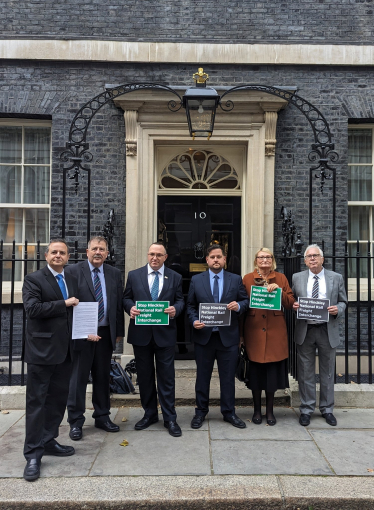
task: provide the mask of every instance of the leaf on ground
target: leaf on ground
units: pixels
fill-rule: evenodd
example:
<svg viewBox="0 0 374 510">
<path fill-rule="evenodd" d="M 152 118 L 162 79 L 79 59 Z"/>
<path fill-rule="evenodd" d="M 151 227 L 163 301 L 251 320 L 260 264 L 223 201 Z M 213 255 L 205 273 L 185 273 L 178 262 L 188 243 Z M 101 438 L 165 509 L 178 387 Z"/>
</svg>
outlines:
<svg viewBox="0 0 374 510">
<path fill-rule="evenodd" d="M 340 377 L 344 376 L 340 373 L 337 375 Z"/>
<path fill-rule="evenodd" d="M 246 420 L 251 423 L 252 421 L 249 419 Z"/>
<path fill-rule="evenodd" d="M 352 384 L 356 384 L 356 382 L 352 381 L 349 382 Z"/>
<path fill-rule="evenodd" d="M 367 471 L 370 472 L 374 472 L 374 469 L 369 469 L 368 467 Z"/>
<path fill-rule="evenodd" d="M 125 417 L 123 417 L 122 420 L 122 422 L 126 422 L 129 420 Z"/>
<path fill-rule="evenodd" d="M 124 446 L 125 447 L 129 445 L 129 442 L 128 441 L 124 439 L 120 444 L 120 446 Z"/>
<path fill-rule="evenodd" d="M 2 409 L 1 414 L 9 414 L 9 411 L 5 410 L 3 410 Z"/>
</svg>

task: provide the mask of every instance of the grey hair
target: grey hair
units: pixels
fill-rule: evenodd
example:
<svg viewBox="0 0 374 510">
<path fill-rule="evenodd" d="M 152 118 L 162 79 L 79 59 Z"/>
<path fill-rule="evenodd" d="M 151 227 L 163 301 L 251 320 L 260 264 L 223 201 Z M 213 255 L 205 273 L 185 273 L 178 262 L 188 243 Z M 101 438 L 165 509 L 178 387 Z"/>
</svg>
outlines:
<svg viewBox="0 0 374 510">
<path fill-rule="evenodd" d="M 308 246 L 307 247 L 305 250 L 304 254 L 304 258 L 305 258 L 307 253 L 310 248 L 314 248 L 318 249 L 321 256 L 321 257 L 325 257 L 324 256 L 322 249 L 316 244 L 312 244 Z"/>
</svg>

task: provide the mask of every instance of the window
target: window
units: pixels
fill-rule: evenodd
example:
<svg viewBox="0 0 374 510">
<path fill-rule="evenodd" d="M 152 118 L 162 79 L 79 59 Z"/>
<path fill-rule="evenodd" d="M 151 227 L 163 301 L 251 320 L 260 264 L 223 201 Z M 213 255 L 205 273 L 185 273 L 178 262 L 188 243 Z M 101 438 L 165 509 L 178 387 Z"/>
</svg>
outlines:
<svg viewBox="0 0 374 510">
<path fill-rule="evenodd" d="M 50 212 L 51 140 L 51 128 L 48 122 L 37 123 L 30 121 L 13 122 L 3 118 L 0 122 L 0 237 L 4 242 L 4 259 L 11 259 L 13 239 L 16 243 L 16 259 L 21 259 L 23 255 L 23 247 L 26 239 L 28 243 L 28 258 L 34 258 L 36 250 L 36 244 L 38 240 L 44 248 L 49 242 Z M 3 281 L 11 280 L 11 262 L 4 262 L 3 271 Z M 22 262 L 16 263 L 15 280 L 22 281 Z M 28 272 L 35 270 L 34 263 L 29 263 Z"/>
</svg>

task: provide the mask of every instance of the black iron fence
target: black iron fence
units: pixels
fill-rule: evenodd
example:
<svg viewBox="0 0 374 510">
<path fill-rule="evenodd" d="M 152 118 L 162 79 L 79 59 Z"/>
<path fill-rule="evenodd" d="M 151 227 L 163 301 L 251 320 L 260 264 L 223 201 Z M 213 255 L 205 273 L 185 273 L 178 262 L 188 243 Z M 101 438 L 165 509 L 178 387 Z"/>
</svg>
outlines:
<svg viewBox="0 0 374 510">
<path fill-rule="evenodd" d="M 344 319 L 341 324 L 342 342 L 338 349 L 336 382 L 373 383 L 373 369 L 372 365 L 373 349 L 373 325 L 374 306 L 372 302 L 372 290 L 374 285 L 373 272 L 374 259 L 372 245 L 358 241 L 354 243 L 346 243 L 344 253 L 340 255 L 325 255 L 325 267 L 343 274 L 349 299 L 349 305 L 346 310 Z M 9 245 L 1 241 L 0 246 L 0 385 L 25 385 L 25 368 L 21 358 L 25 335 L 26 318 L 21 297 L 22 282 L 25 275 L 42 267 L 45 263 L 43 246 L 39 243 L 21 245 L 14 242 Z M 297 379 L 297 362 L 295 346 L 293 339 L 295 316 L 292 311 L 286 311 L 286 318 L 290 340 L 289 373 Z M 283 258 L 284 272 L 291 284 L 293 274 L 305 268 L 301 254 L 290 253 Z M 78 262 L 84 249 L 79 250 L 77 241 L 70 255 L 69 264 Z"/>
<path fill-rule="evenodd" d="M 366 383 L 373 384 L 373 369 L 374 305 L 372 301 L 372 293 L 374 288 L 373 269 L 374 259 L 372 242 L 362 242 L 358 241 L 352 242 L 346 242 L 343 255 L 331 255 L 325 254 L 324 266 L 328 269 L 335 270 L 343 275 L 349 303 L 346 309 L 344 319 L 340 323 L 342 341 L 337 351 L 337 368 L 335 376 L 335 382 L 346 383 Z M 297 380 L 297 366 L 296 347 L 293 338 L 296 318 L 292 311 L 285 312 L 289 338 L 289 373 Z M 303 254 L 294 254 L 283 257 L 284 271 L 291 285 L 293 274 L 307 268 L 303 262 Z"/>
</svg>

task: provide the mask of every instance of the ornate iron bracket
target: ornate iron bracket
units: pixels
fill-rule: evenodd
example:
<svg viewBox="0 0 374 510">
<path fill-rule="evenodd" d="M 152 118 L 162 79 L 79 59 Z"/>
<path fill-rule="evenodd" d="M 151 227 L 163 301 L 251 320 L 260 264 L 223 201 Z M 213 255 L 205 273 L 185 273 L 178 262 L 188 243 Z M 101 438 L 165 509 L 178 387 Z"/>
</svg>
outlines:
<svg viewBox="0 0 374 510">
<path fill-rule="evenodd" d="M 301 233 L 296 233 L 296 229 L 292 215 L 292 211 L 286 209 L 283 205 L 281 209 L 282 229 L 283 242 L 282 251 L 282 257 L 302 256 L 301 255 L 302 248 L 304 244 L 301 240 Z"/>
<path fill-rule="evenodd" d="M 114 221 L 115 217 L 114 213 L 114 209 L 111 209 L 108 214 L 108 218 L 103 228 L 103 232 L 102 233 L 108 244 L 108 250 L 109 252 L 107 260 L 108 260 L 113 264 L 115 263 L 114 248 L 113 244 L 114 230 Z"/>
</svg>

